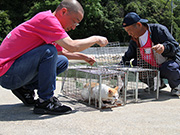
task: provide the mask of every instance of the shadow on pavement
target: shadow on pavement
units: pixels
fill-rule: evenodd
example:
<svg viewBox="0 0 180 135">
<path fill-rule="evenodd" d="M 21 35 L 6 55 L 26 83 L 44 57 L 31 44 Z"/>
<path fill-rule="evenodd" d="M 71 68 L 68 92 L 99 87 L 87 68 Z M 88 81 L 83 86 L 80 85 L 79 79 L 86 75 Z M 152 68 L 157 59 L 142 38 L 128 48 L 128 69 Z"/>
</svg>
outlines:
<svg viewBox="0 0 180 135">
<path fill-rule="evenodd" d="M 16 121 L 31 120 L 38 120 L 47 119 L 59 116 L 60 115 L 42 115 L 34 114 L 33 111 L 33 107 L 27 107 L 20 103 L 21 104 L 1 105 L 0 106 L 0 121 Z"/>
<path fill-rule="evenodd" d="M 144 89 L 139 89 L 138 92 L 138 103 L 154 102 L 158 102 L 165 101 L 172 99 L 178 99 L 178 96 L 172 96 L 170 92 L 165 90 L 160 90 L 159 95 L 159 99 L 156 99 L 156 92 L 152 91 L 149 93 L 143 90 Z M 128 97 L 127 98 L 127 102 L 130 103 L 135 102 L 135 97 L 131 96 L 130 96 Z M 129 92 L 132 93 L 132 91 Z"/>
<path fill-rule="evenodd" d="M 60 117 L 62 115 L 42 115 L 34 114 L 33 111 L 33 107 L 27 107 L 25 106 L 21 103 L 17 104 L 14 104 L 0 105 L 0 121 L 14 121 L 33 120 L 37 120 L 48 119 L 56 117 Z M 76 100 L 71 99 L 64 97 L 59 97 L 60 102 L 63 102 L 61 103 L 69 106 L 73 109 L 72 113 L 75 113 L 79 111 L 83 112 L 96 111 L 105 112 L 109 112 L 113 111 L 112 108 L 104 109 L 100 109 L 100 110 L 94 107 L 87 104 L 81 103 Z M 154 102 L 161 102 L 172 99 L 176 99 L 179 97 L 175 96 L 171 96 L 170 92 L 161 90 L 159 95 L 159 99 L 157 100 L 155 99 L 156 93 L 157 92 L 151 92 L 150 94 L 146 92 L 142 91 L 139 91 L 138 99 L 139 99 L 138 103 L 137 104 L 141 103 Z M 132 103 L 129 103 L 126 105 L 130 104 Z M 119 106 L 122 107 L 124 106 Z"/>
<path fill-rule="evenodd" d="M 32 120 L 37 120 L 48 119 L 61 116 L 62 115 L 46 115 L 34 114 L 33 111 L 33 107 L 30 107 L 24 106 L 23 102 L 18 104 L 14 104 L 0 105 L 0 121 L 15 121 Z M 98 110 L 92 107 L 89 107 L 85 105 L 80 103 L 77 101 L 73 101 L 63 98 L 61 98 L 61 103 L 66 105 L 72 107 L 73 110 L 71 114 L 80 111 L 86 112 L 91 111 L 96 111 Z M 67 114 L 62 114 L 65 115 L 69 115 Z"/>
</svg>

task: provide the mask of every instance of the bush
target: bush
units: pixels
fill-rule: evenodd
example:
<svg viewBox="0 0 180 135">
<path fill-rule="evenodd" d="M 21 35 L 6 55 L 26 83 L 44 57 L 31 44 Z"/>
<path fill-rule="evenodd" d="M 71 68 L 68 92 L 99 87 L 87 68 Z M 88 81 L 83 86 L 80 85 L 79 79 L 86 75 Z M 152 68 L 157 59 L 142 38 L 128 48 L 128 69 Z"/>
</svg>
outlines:
<svg viewBox="0 0 180 135">
<path fill-rule="evenodd" d="M 6 35 L 10 32 L 12 28 L 11 27 L 11 21 L 10 21 L 8 13 L 4 11 L 0 10 L 0 34 L 1 32 L 0 39 L 0 44 L 2 42 Z"/>
</svg>

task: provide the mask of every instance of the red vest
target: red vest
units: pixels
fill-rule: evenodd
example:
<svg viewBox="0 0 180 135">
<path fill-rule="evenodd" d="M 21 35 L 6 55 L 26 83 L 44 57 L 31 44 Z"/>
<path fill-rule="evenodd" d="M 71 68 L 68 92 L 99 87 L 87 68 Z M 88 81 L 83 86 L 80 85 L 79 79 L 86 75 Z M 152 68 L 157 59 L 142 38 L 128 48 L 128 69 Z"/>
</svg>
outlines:
<svg viewBox="0 0 180 135">
<path fill-rule="evenodd" d="M 154 54 L 152 48 L 152 42 L 150 37 L 150 33 L 148 33 L 148 39 L 146 43 L 143 47 L 140 47 L 140 50 L 141 58 L 152 66 L 155 67 L 159 67 L 157 63 L 156 62 L 155 57 L 154 59 Z"/>
</svg>

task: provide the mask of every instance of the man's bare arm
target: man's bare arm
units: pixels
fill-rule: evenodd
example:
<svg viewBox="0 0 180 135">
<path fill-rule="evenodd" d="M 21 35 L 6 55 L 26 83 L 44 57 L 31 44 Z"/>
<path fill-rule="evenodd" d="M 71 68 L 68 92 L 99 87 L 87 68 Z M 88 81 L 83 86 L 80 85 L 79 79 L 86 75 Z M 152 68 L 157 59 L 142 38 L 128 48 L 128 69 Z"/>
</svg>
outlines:
<svg viewBox="0 0 180 135">
<path fill-rule="evenodd" d="M 73 40 L 69 37 L 64 38 L 60 40 L 55 41 L 57 44 L 61 46 L 67 50 L 71 52 L 79 52 L 84 50 L 90 47 L 95 44 L 97 44 L 101 46 L 102 47 L 106 46 L 108 43 L 108 41 L 106 37 L 98 36 L 93 36 L 83 39 L 81 39 Z"/>
</svg>

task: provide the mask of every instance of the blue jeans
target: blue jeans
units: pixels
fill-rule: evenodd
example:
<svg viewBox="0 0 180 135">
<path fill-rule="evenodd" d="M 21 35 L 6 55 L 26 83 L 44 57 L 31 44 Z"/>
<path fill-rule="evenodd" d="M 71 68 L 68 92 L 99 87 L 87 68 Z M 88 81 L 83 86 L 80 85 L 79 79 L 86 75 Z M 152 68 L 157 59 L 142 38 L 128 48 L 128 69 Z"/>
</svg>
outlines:
<svg viewBox="0 0 180 135">
<path fill-rule="evenodd" d="M 26 53 L 17 59 L 16 60 L 10 68 L 4 75 L 0 77 L 0 85 L 5 88 L 13 90 L 22 87 L 32 90 L 37 89 L 39 98 L 46 100 L 50 99 L 54 94 L 54 91 L 56 87 L 56 76 L 66 70 L 68 66 L 68 60 L 65 56 L 61 55 L 57 55 L 57 51 L 55 47 L 54 46 L 50 44 L 46 44 L 36 48 Z"/>
</svg>

